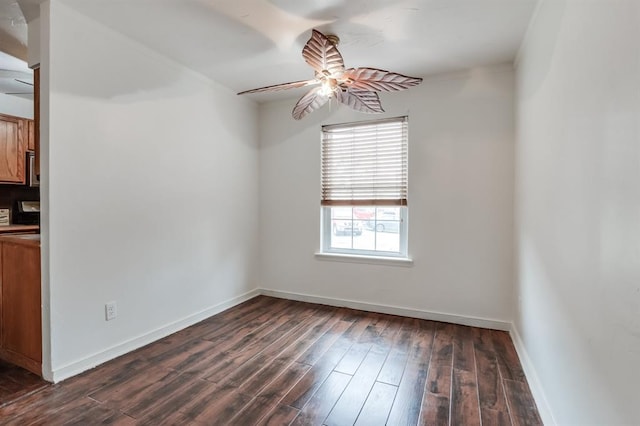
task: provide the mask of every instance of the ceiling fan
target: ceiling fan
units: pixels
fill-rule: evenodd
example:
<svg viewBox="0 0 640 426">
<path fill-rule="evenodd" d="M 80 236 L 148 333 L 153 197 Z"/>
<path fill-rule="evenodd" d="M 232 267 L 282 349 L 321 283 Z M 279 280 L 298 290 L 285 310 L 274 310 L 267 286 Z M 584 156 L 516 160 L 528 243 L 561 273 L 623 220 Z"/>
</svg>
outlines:
<svg viewBox="0 0 640 426">
<path fill-rule="evenodd" d="M 311 37 L 302 50 L 302 55 L 305 60 L 315 71 L 315 78 L 311 79 L 268 86 L 241 92 L 237 95 L 284 90 L 307 86 L 316 86 L 306 93 L 297 103 L 292 112 L 293 118 L 298 120 L 322 106 L 334 97 L 339 102 L 357 111 L 367 113 L 384 113 L 377 91 L 395 91 L 404 90 L 421 83 L 422 78 L 409 77 L 404 75 L 379 69 L 365 67 L 345 69 L 343 59 L 337 48 L 339 37 L 332 35 L 325 35 L 313 28 Z"/>
<path fill-rule="evenodd" d="M 33 95 L 33 78 L 32 74 L 27 72 L 7 69 L 0 69 L 0 93 L 11 95 Z"/>
</svg>

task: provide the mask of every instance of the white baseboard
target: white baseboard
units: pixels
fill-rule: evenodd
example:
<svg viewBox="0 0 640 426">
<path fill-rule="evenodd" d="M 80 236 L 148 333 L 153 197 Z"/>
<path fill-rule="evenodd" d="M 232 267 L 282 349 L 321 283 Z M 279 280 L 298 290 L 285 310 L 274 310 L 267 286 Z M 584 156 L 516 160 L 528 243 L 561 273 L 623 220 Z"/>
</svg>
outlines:
<svg viewBox="0 0 640 426">
<path fill-rule="evenodd" d="M 58 368 L 52 371 L 52 379 L 54 383 L 61 381 L 95 367 L 101 364 L 137 349 L 199 322 L 214 315 L 259 295 L 260 291 L 257 288 L 248 292 L 225 301 L 154 330 L 79 360 L 73 362 Z"/>
<path fill-rule="evenodd" d="M 286 299 L 327 305 L 339 307 L 344 307 L 366 311 L 423 319 L 438 321 L 470 326 L 506 331 L 511 330 L 511 322 L 505 321 L 438 312 L 419 310 L 388 305 L 378 304 L 333 298 L 267 289 L 262 288 L 258 291 L 263 295 Z"/>
<path fill-rule="evenodd" d="M 550 426 L 554 426 L 557 424 L 554 418 L 544 391 L 533 364 L 527 352 L 523 342 L 514 324 L 512 324 L 509 331 L 517 353 L 518 355 L 530 388 L 538 409 L 539 413 L 544 425 Z"/>
</svg>

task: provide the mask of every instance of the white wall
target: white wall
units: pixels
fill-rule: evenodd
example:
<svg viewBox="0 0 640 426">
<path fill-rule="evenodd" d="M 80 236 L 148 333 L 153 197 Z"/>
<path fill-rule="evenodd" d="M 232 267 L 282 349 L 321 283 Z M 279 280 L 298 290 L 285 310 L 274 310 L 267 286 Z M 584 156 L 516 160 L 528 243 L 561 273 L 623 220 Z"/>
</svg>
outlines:
<svg viewBox="0 0 640 426">
<path fill-rule="evenodd" d="M 47 192 L 43 197 L 43 260 L 50 300 L 51 364 L 54 378 L 60 379 L 215 312 L 218 305 L 255 289 L 258 196 L 257 107 L 252 103 L 79 14 L 64 5 L 52 1 L 49 21 L 42 48 L 43 74 L 51 91 L 45 99 L 43 125 L 49 129 L 48 148 L 44 150 L 43 187 Z M 105 322 L 104 305 L 109 301 L 118 301 L 118 319 Z"/>
<path fill-rule="evenodd" d="M 409 114 L 409 253 L 414 262 L 412 267 L 347 263 L 319 260 L 313 256 L 319 249 L 320 197 L 320 125 L 380 118 L 352 112 L 345 107 L 327 106 L 297 122 L 290 117 L 295 100 L 268 103 L 260 107 L 260 286 L 266 289 L 456 315 L 503 321 L 512 320 L 513 203 L 514 75 L 510 64 L 491 68 L 433 77 L 408 91 L 382 95 L 382 103 L 386 110 L 385 117 Z"/>
<path fill-rule="evenodd" d="M 32 119 L 34 114 L 33 107 L 33 101 L 16 96 L 0 93 L 0 114 L 4 114 Z"/>
<path fill-rule="evenodd" d="M 517 289 L 520 301 L 516 326 L 558 424 L 638 424 L 640 420 L 640 210 L 640 2 L 633 0 L 599 1 L 545 0 L 539 10 L 523 49 L 517 72 L 518 92 L 518 140 L 516 149 L 518 269 Z"/>
<path fill-rule="evenodd" d="M 28 40 L 27 63 L 30 68 L 34 68 L 40 64 L 40 58 L 41 54 L 40 50 L 41 42 L 41 22 L 39 16 L 29 21 L 28 22 Z"/>
</svg>

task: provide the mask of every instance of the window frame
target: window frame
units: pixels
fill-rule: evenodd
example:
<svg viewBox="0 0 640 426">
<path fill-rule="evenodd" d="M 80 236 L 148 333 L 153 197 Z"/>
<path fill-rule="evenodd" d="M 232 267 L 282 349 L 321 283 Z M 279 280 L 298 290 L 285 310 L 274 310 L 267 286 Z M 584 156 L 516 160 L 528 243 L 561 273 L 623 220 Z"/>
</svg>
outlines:
<svg viewBox="0 0 640 426">
<path fill-rule="evenodd" d="M 395 120 L 403 124 L 403 134 L 401 148 L 403 152 L 399 155 L 404 155 L 404 187 L 403 198 L 400 203 L 390 200 L 378 199 L 370 204 L 364 204 L 355 199 L 353 203 L 341 201 L 334 204 L 324 201 L 324 189 L 322 193 L 320 210 L 320 249 L 317 255 L 336 255 L 341 258 L 346 257 L 357 257 L 371 259 L 389 259 L 393 261 L 410 261 L 408 254 L 408 223 L 409 209 L 407 201 L 409 151 L 408 116 L 402 116 L 380 119 L 324 126 L 321 131 L 321 168 L 324 174 L 323 164 L 326 159 L 324 151 L 325 127 L 332 128 L 348 128 L 348 126 L 360 126 L 375 125 L 377 121 L 381 124 Z M 369 250 L 365 249 L 332 247 L 332 217 L 331 208 L 351 208 L 351 221 L 357 220 L 363 221 L 354 217 L 353 208 L 399 208 L 400 221 L 398 231 L 399 237 L 399 251 Z M 357 238 L 351 233 L 351 247 L 353 247 L 353 238 Z M 379 232 L 374 229 L 376 239 Z M 323 187 L 321 176 L 321 187 Z M 377 210 L 374 216 L 377 217 Z"/>
<path fill-rule="evenodd" d="M 321 206 L 321 243 L 320 254 L 334 254 L 388 258 L 397 258 L 404 259 L 408 258 L 408 206 L 367 206 L 355 205 L 353 206 Z M 331 247 L 332 228 L 331 219 L 331 208 L 355 208 L 381 208 L 388 207 L 399 208 L 400 213 L 399 234 L 399 252 L 376 250 L 368 250 L 349 248 L 343 248 Z M 355 238 L 352 233 L 351 238 Z"/>
</svg>

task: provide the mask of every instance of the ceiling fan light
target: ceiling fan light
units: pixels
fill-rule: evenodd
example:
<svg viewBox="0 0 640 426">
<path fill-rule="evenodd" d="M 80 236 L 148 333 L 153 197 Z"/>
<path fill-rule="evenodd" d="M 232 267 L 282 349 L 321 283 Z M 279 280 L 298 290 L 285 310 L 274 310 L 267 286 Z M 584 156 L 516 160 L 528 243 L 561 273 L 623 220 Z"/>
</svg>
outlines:
<svg viewBox="0 0 640 426">
<path fill-rule="evenodd" d="M 335 96 L 335 94 L 339 89 L 338 82 L 334 79 L 326 79 L 322 81 L 319 93 L 324 96 L 331 97 Z"/>
</svg>

